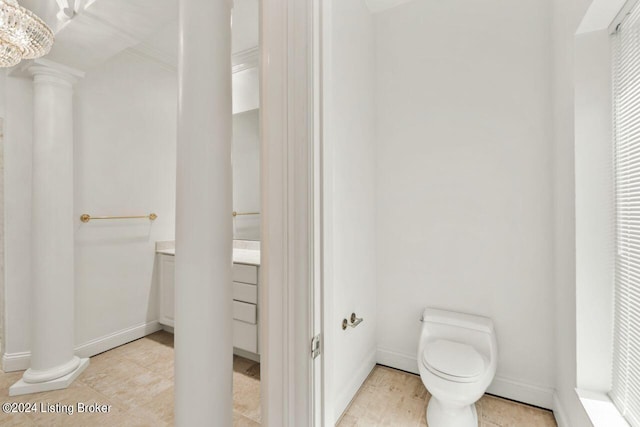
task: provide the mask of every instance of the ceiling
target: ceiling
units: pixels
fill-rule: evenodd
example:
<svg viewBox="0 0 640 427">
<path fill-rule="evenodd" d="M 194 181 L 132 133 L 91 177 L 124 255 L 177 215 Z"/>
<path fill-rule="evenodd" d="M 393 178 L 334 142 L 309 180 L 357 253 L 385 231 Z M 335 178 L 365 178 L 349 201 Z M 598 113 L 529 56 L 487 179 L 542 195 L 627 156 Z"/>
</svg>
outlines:
<svg viewBox="0 0 640 427">
<path fill-rule="evenodd" d="M 56 0 L 20 0 L 20 4 L 32 10 L 45 20 L 56 33 L 56 43 L 46 58 L 83 71 L 87 71 L 99 65 L 123 50 L 131 48 L 143 51 L 173 65 L 177 64 L 178 46 L 178 23 L 177 18 L 178 0 L 76 0 L 77 14 L 69 21 L 64 23 L 55 18 L 58 8 Z M 232 51 L 235 53 L 258 47 L 258 32 L 259 0 L 234 0 L 232 39 Z"/>
<path fill-rule="evenodd" d="M 21 4 L 35 12 L 47 22 L 56 31 L 56 41 L 48 59 L 85 71 L 97 66 L 125 49 L 133 49 L 156 58 L 172 66 L 177 65 L 178 49 L 178 23 L 177 16 L 178 0 L 75 0 L 77 13 L 73 19 L 64 23 L 57 19 L 58 6 L 56 0 L 20 0 Z M 259 0 L 234 0 L 232 24 L 232 52 L 235 54 L 257 48 L 259 39 Z M 372 13 L 381 12 L 414 0 L 363 0 Z"/>
<path fill-rule="evenodd" d="M 578 34 L 607 29 L 624 5 L 626 0 L 594 0 L 591 4 L 580 25 L 577 32 Z"/>
</svg>

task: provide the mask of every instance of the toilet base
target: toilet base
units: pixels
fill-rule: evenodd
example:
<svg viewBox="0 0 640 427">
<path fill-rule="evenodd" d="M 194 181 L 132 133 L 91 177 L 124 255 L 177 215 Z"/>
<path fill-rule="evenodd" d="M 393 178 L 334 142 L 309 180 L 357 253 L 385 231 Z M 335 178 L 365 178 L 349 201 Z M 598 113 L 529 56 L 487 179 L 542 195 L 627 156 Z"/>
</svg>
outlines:
<svg viewBox="0 0 640 427">
<path fill-rule="evenodd" d="M 475 404 L 461 407 L 453 407 L 444 405 L 432 395 L 427 407 L 426 414 L 427 423 L 429 427 L 478 427 L 478 419 Z"/>
</svg>

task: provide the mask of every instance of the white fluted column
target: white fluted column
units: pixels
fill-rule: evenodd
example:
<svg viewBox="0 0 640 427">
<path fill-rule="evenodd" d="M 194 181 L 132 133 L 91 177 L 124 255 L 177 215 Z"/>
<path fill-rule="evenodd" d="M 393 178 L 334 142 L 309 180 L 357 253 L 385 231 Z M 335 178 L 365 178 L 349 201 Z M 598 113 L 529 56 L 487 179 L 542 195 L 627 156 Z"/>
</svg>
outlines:
<svg viewBox="0 0 640 427">
<path fill-rule="evenodd" d="M 22 379 L 10 388 L 10 395 L 15 395 L 66 388 L 88 364 L 88 359 L 80 359 L 74 355 L 74 190 L 73 175 L 73 85 L 81 73 L 47 60 L 37 60 L 29 69 L 34 81 L 32 216 L 32 243 L 31 350 L 30 367 L 24 374 Z"/>
<path fill-rule="evenodd" d="M 179 94 L 178 135 L 175 294 L 175 419 L 177 427 L 232 426 L 232 304 L 231 281 L 232 253 L 232 224 L 231 137 L 232 133 L 230 4 L 229 0 L 179 0 Z"/>
</svg>

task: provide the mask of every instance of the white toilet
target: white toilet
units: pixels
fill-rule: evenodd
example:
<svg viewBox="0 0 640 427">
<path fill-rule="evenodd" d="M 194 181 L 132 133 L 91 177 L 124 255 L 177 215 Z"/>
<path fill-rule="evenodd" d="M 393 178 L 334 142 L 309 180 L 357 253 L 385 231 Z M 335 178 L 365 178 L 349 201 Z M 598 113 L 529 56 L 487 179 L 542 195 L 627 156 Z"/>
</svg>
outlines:
<svg viewBox="0 0 640 427">
<path fill-rule="evenodd" d="M 496 371 L 497 355 L 497 344 L 492 320 L 484 317 L 436 309 L 428 308 L 423 313 L 421 333 L 417 358 L 422 381 L 432 396 L 428 404 L 426 416 L 429 427 L 478 427 L 478 421 L 475 403 L 485 392 L 492 381 Z"/>
</svg>

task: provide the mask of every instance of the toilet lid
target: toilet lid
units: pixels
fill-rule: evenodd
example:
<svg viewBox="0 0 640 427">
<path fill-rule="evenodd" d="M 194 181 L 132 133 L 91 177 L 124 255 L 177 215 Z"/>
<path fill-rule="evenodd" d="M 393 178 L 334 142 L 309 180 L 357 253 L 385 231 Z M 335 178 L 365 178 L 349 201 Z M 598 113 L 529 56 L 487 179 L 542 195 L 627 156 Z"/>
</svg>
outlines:
<svg viewBox="0 0 640 427">
<path fill-rule="evenodd" d="M 442 339 L 431 341 L 426 347 L 423 354 L 423 361 L 428 368 L 436 374 L 441 373 L 448 377 L 458 378 L 461 380 L 471 380 L 481 375 L 485 369 L 485 365 L 484 358 L 475 348 L 470 345 Z"/>
</svg>

